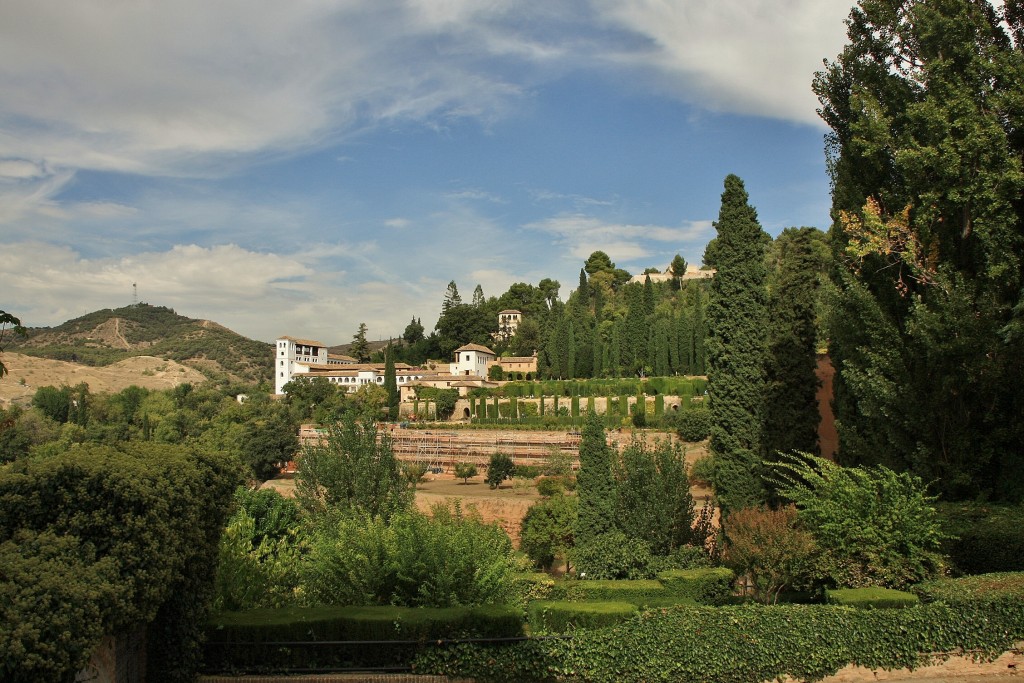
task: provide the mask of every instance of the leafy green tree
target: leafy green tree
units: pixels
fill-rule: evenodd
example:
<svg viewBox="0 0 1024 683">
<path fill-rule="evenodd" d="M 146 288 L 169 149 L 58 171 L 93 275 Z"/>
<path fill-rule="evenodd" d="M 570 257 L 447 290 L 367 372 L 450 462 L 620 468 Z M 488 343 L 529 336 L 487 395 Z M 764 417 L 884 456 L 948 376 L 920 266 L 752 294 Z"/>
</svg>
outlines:
<svg viewBox="0 0 1024 683">
<path fill-rule="evenodd" d="M 643 540 L 653 555 L 669 555 L 678 548 L 695 542 L 692 529 L 695 518 L 694 502 L 690 493 L 685 458 L 681 447 L 662 440 L 652 448 L 645 441 L 633 440 L 624 450 L 613 466 L 615 493 L 615 525 L 630 538 Z"/>
<path fill-rule="evenodd" d="M 711 412 L 714 422 L 711 445 L 715 465 L 714 488 L 721 505 L 726 509 L 754 506 L 764 501 L 765 492 L 762 480 L 762 416 L 765 386 L 764 368 L 766 357 L 764 333 L 768 323 L 766 300 L 766 273 L 764 261 L 765 234 L 757 220 L 756 211 L 749 205 L 742 179 L 730 174 L 726 179 L 717 223 L 717 273 L 711 284 L 711 299 L 707 311 L 710 334 L 707 342 L 709 359 L 708 388 Z"/>
<path fill-rule="evenodd" d="M 850 12 L 847 47 L 815 77 L 814 88 L 822 104 L 821 115 L 830 128 L 828 162 L 833 184 L 833 223 L 830 236 L 837 262 L 829 328 L 830 350 L 835 368 L 835 405 L 842 463 L 885 464 L 935 481 L 945 497 L 964 498 L 985 495 L 1019 500 L 1024 489 L 1024 462 L 1019 445 L 1024 439 L 1024 399 L 1019 389 L 1024 373 L 1024 336 L 1009 334 L 1021 311 L 1024 252 L 1024 140 L 1019 133 L 1024 123 L 1019 75 L 1024 68 L 1020 3 L 995 4 L 970 0 L 863 0 Z"/>
<path fill-rule="evenodd" d="M 282 410 L 273 410 L 267 416 L 257 418 L 246 424 L 241 440 L 240 449 L 243 461 L 247 466 L 252 476 L 260 482 L 276 477 L 284 463 L 294 458 L 299 449 L 299 444 L 297 435 L 298 425 L 290 420 L 286 412 Z"/>
<path fill-rule="evenodd" d="M 403 333 L 403 338 L 407 344 L 412 345 L 424 340 L 424 328 L 420 320 L 414 317 L 406 327 Z"/>
<path fill-rule="evenodd" d="M 190 448 L 134 443 L 114 447 L 86 444 L 54 454 L 20 460 L 0 468 L 0 551 L 4 571 L 0 573 L 0 611 L 4 623 L 17 625 L 17 630 L 0 629 L 0 673 L 6 681 L 72 680 L 81 663 L 98 644 L 102 634 L 120 633 L 140 623 L 148 623 L 147 680 L 193 681 L 199 661 L 199 643 L 212 590 L 212 571 L 217 559 L 217 543 L 238 478 L 231 459 Z M 34 574 L 31 581 L 23 580 L 28 571 Z"/>
<path fill-rule="evenodd" d="M 935 498 L 928 495 L 921 480 L 907 473 L 897 473 L 883 466 L 847 468 L 808 453 L 785 457 L 772 465 L 771 477 L 780 495 L 796 504 L 800 522 L 813 536 L 819 551 L 816 561 L 816 571 L 828 585 L 839 587 L 881 586 L 891 588 L 902 588 L 935 577 L 942 567 L 942 558 L 939 552 L 942 535 L 937 515 L 933 505 Z"/>
<path fill-rule="evenodd" d="M 605 432 L 599 417 L 595 414 L 588 414 L 582 432 L 579 453 L 580 467 L 577 474 L 577 494 L 579 499 L 578 516 L 575 532 L 576 545 L 586 545 L 599 536 L 609 532 L 615 528 L 615 488 L 612 470 L 612 452 L 606 440 Z"/>
<path fill-rule="evenodd" d="M 454 471 L 457 478 L 462 478 L 465 484 L 467 484 L 469 478 L 476 477 L 478 474 L 477 468 L 475 464 L 471 463 L 458 462 L 455 465 Z"/>
<path fill-rule="evenodd" d="M 385 433 L 378 434 L 374 423 L 371 419 L 359 420 L 347 413 L 340 422 L 326 427 L 326 433 L 320 443 L 306 443 L 299 458 L 296 479 L 296 498 L 304 509 L 317 516 L 333 512 L 350 515 L 379 516 L 386 519 L 411 507 L 413 496 L 392 449 L 390 437 Z"/>
<path fill-rule="evenodd" d="M 676 254 L 671 263 L 669 269 L 673 278 L 674 286 L 677 290 L 680 288 L 683 276 L 685 275 L 687 268 L 687 264 L 684 258 L 677 254 Z"/>
<path fill-rule="evenodd" d="M 58 389 L 52 386 L 44 386 L 37 389 L 32 400 L 32 406 L 40 411 L 48 418 L 62 424 L 68 422 L 71 404 L 71 393 L 69 388 L 65 386 Z"/>
<path fill-rule="evenodd" d="M 575 496 L 555 495 L 546 500 L 535 503 L 527 511 L 522 520 L 520 535 L 520 549 L 541 569 L 550 570 L 557 561 L 567 561 L 570 552 L 574 546 L 574 536 L 573 531 L 576 526 L 578 500 Z"/>
<path fill-rule="evenodd" d="M 490 457 L 485 481 L 491 489 L 497 488 L 507 479 L 512 478 L 515 472 L 515 466 L 511 457 L 505 453 L 497 452 Z"/>
<path fill-rule="evenodd" d="M 770 339 L 767 359 L 763 441 L 765 452 L 772 458 L 776 452 L 798 451 L 817 453 L 820 416 L 817 397 L 819 382 L 816 374 L 817 360 L 817 320 L 819 283 L 826 267 L 814 245 L 825 237 L 814 228 L 786 228 L 775 241 L 778 263 L 770 279 Z"/>
</svg>

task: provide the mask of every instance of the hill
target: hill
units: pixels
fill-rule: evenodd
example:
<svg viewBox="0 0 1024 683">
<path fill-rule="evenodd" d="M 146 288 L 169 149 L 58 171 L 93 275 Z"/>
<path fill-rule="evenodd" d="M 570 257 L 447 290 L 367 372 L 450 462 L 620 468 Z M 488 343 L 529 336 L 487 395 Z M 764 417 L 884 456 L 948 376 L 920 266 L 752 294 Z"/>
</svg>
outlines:
<svg viewBox="0 0 1024 683">
<path fill-rule="evenodd" d="M 26 337 L 12 340 L 7 350 L 22 354 L 94 367 L 105 367 L 129 358 L 148 356 L 170 361 L 175 361 L 200 372 L 209 379 L 253 383 L 270 380 L 272 370 L 272 345 L 246 338 L 215 322 L 182 316 L 169 308 L 142 303 L 118 309 L 104 309 L 70 320 L 53 328 L 30 328 Z"/>
</svg>

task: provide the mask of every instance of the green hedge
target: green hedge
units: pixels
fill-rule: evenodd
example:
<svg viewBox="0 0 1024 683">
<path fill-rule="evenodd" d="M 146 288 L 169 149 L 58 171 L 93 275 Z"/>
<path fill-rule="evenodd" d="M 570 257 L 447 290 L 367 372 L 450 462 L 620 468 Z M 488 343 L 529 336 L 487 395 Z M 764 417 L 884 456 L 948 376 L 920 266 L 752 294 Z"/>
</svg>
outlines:
<svg viewBox="0 0 1024 683">
<path fill-rule="evenodd" d="M 602 601 L 580 602 L 558 601 L 535 601 L 528 606 L 529 625 L 532 633 L 564 633 L 573 629 L 590 628 L 599 628 L 616 624 L 633 616 L 639 608 L 633 602 L 617 601 Z"/>
<path fill-rule="evenodd" d="M 699 604 L 714 605 L 726 604 L 731 594 L 734 580 L 734 573 L 729 569 L 721 567 L 711 568 L 676 570 L 668 570 L 658 574 L 658 579 L 668 591 L 677 596 L 691 600 Z"/>
<path fill-rule="evenodd" d="M 955 571 L 965 574 L 978 574 L 1013 571 L 1024 571 L 1024 506 L 997 505 L 970 503 L 945 503 L 936 506 L 941 527 L 947 538 L 942 541 L 942 552 L 949 557 Z"/>
<path fill-rule="evenodd" d="M 652 681 L 741 683 L 770 680 L 786 675 L 803 680 L 818 680 L 852 663 L 875 669 L 914 668 L 930 663 L 934 653 L 968 651 L 980 659 L 993 659 L 1024 637 L 1024 595 L 1017 593 L 1011 596 L 955 605 L 940 602 L 903 610 L 860 610 L 828 605 L 802 605 L 710 607 L 678 607 L 643 612 L 615 626 L 574 632 L 572 639 L 533 640 L 501 647 L 466 644 L 421 652 L 413 664 L 417 672 L 472 678 L 478 681 L 540 681 L 639 682 Z"/>
<path fill-rule="evenodd" d="M 898 590 L 875 587 L 827 590 L 825 594 L 826 604 L 840 605 L 863 609 L 873 608 L 878 609 L 903 608 L 913 607 L 919 604 L 919 599 L 916 594 Z"/>
<path fill-rule="evenodd" d="M 551 591 L 552 599 L 572 602 L 595 601 L 618 601 L 627 602 L 637 605 L 643 605 L 670 597 L 664 585 L 656 580 L 583 580 L 556 582 Z"/>
<path fill-rule="evenodd" d="M 294 667 L 353 666 L 379 667 L 407 665 L 421 644 L 451 638 L 473 637 L 490 638 L 520 637 L 525 632 L 521 610 L 504 606 L 487 606 L 443 608 L 369 607 L 311 607 L 265 608 L 219 614 L 210 621 L 207 630 L 206 669 L 215 671 L 244 669 L 271 670 Z M 310 644 L 319 641 L 417 641 L 412 643 L 317 646 Z M 261 643 L 311 643 L 307 645 L 267 646 Z"/>
<path fill-rule="evenodd" d="M 942 579 L 914 586 L 914 591 L 926 602 L 942 601 L 951 604 L 957 604 L 1019 598 L 1024 601 L 1024 572 L 996 573 L 951 579 Z"/>
</svg>

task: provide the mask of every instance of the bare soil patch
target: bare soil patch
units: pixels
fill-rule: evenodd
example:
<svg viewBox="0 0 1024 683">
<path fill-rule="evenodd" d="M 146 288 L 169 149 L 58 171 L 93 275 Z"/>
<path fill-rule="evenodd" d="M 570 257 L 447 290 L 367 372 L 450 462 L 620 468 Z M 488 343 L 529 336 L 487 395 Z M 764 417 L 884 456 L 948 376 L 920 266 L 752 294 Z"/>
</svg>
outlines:
<svg viewBox="0 0 1024 683">
<path fill-rule="evenodd" d="M 28 405 L 37 389 L 42 386 L 73 386 L 83 382 L 88 383 L 91 393 L 118 392 L 132 385 L 155 390 L 169 389 L 184 383 L 200 384 L 206 381 L 206 377 L 196 370 L 172 361 L 150 356 L 139 356 L 128 358 L 108 366 L 96 367 L 36 357 L 17 353 L 4 352 L 3 361 L 9 372 L 0 381 L 0 405 Z"/>
</svg>

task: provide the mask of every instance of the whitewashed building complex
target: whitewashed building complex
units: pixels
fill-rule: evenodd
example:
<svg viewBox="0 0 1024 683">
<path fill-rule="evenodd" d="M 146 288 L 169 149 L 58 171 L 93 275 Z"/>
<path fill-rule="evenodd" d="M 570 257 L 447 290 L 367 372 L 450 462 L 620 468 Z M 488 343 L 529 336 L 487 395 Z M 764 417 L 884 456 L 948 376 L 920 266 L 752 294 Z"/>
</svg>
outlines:
<svg viewBox="0 0 1024 683">
<path fill-rule="evenodd" d="M 329 354 L 326 345 L 318 341 L 282 336 L 275 341 L 275 394 L 285 394 L 284 386 L 294 380 L 322 377 L 350 392 L 364 385 L 384 385 L 385 363 L 360 363 L 348 356 Z M 403 401 L 414 397 L 416 387 L 456 388 L 462 396 L 475 387 L 493 387 L 498 385 L 487 380 L 490 367 L 497 364 L 507 372 L 517 373 L 524 377 L 529 373 L 536 373 L 537 357 L 498 358 L 492 349 L 476 344 L 467 344 L 455 350 L 447 371 L 414 367 L 404 363 L 395 363 L 396 381 Z"/>
</svg>

